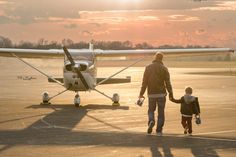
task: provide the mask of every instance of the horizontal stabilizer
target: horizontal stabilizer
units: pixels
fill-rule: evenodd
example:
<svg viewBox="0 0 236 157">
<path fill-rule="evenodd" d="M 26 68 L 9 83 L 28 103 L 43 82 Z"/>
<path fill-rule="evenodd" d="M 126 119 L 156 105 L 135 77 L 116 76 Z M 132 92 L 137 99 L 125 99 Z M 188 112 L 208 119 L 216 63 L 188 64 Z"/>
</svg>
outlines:
<svg viewBox="0 0 236 157">
<path fill-rule="evenodd" d="M 53 78 L 56 80 L 62 83 L 63 84 L 64 83 L 63 78 Z M 53 83 L 57 83 L 55 81 L 50 78 L 48 78 L 48 82 Z"/>
<path fill-rule="evenodd" d="M 131 82 L 131 78 L 132 77 L 128 76 L 125 78 L 111 78 L 100 84 L 113 84 L 126 83 L 130 83 Z M 97 84 L 105 79 L 107 78 L 97 78 Z"/>
</svg>

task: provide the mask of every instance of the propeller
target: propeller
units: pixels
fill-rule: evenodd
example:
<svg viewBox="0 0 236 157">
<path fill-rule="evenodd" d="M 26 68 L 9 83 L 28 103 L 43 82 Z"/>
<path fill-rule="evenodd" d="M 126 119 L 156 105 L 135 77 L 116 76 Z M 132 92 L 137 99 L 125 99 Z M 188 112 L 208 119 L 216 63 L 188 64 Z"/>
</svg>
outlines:
<svg viewBox="0 0 236 157">
<path fill-rule="evenodd" d="M 77 74 L 77 75 L 80 79 L 84 86 L 88 91 L 89 87 L 84 77 L 81 72 L 79 67 L 76 67 L 76 65 L 71 55 L 68 50 L 64 45 L 63 48 L 65 54 L 70 62 L 72 67 Z"/>
</svg>

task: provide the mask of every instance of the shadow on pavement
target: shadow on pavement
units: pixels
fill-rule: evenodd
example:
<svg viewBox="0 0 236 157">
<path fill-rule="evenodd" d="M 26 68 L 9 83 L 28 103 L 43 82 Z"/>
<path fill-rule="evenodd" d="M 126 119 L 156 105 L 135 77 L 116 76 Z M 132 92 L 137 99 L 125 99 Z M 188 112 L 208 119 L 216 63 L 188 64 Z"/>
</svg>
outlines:
<svg viewBox="0 0 236 157">
<path fill-rule="evenodd" d="M 215 150 L 218 149 L 232 149 L 236 148 L 236 141 L 220 140 L 212 140 L 197 138 L 180 137 L 172 135 L 160 137 L 154 136 L 149 136 L 144 133 L 143 134 L 139 133 L 131 132 L 99 119 L 98 118 L 88 114 L 90 110 L 127 110 L 130 108 L 126 106 L 118 107 L 113 107 L 109 105 L 102 105 L 90 104 L 78 109 L 71 105 L 55 105 L 47 106 L 33 105 L 26 108 L 52 108 L 53 112 L 43 117 L 23 130 L 8 130 L 0 131 L 0 144 L 6 146 L 0 149 L 0 153 L 15 146 L 22 145 L 58 145 L 62 146 L 65 145 L 88 146 L 93 145 L 110 147 L 114 146 L 125 147 L 144 147 L 149 148 L 153 157 L 174 157 L 170 149 L 190 149 L 194 157 L 217 157 L 219 156 Z M 86 116 L 87 116 L 99 122 L 116 129 L 117 131 L 108 132 L 102 131 L 89 131 L 71 130 Z"/>
</svg>

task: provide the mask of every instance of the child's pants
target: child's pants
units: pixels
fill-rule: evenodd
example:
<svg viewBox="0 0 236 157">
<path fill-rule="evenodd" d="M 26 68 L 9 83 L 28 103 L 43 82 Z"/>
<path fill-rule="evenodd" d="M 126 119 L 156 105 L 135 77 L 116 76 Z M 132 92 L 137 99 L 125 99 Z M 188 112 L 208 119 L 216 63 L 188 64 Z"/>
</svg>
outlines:
<svg viewBox="0 0 236 157">
<path fill-rule="evenodd" d="M 187 126 L 188 132 L 188 133 L 192 133 L 192 117 L 186 117 L 182 116 L 182 121 L 181 121 L 183 128 L 186 128 Z"/>
</svg>

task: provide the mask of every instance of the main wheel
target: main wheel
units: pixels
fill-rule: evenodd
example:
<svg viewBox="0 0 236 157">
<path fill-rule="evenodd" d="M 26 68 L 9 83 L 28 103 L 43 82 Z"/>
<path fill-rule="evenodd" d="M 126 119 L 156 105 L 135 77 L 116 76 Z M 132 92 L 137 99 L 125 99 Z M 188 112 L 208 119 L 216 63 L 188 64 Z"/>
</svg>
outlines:
<svg viewBox="0 0 236 157">
<path fill-rule="evenodd" d="M 114 93 L 112 99 L 113 103 L 112 106 L 120 106 L 119 101 L 120 98 L 118 94 L 116 93 Z"/>
<path fill-rule="evenodd" d="M 49 101 L 49 97 L 50 99 L 49 94 L 48 92 L 44 92 L 42 96 L 42 100 L 41 105 L 47 105 L 51 104 Z"/>
</svg>

